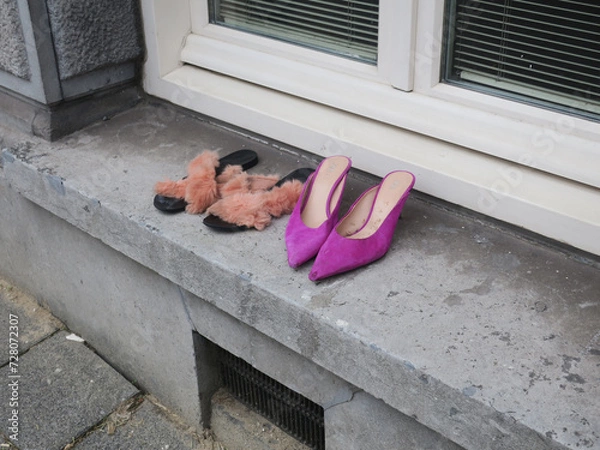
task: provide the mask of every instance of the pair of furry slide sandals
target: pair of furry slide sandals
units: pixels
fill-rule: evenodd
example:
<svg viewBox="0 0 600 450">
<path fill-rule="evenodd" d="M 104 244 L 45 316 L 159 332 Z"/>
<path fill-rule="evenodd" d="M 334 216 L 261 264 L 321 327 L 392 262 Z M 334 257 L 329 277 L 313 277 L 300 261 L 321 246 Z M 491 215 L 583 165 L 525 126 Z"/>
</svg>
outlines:
<svg viewBox="0 0 600 450">
<path fill-rule="evenodd" d="M 306 168 L 298 169 L 281 179 L 278 175 L 263 175 L 249 174 L 244 171 L 253 167 L 259 162 L 255 151 L 242 149 L 218 159 L 218 152 L 204 151 L 190 162 L 187 169 L 187 176 L 177 181 L 168 180 L 156 183 L 155 188 L 154 206 L 163 212 L 174 213 L 185 211 L 190 214 L 208 213 L 204 220 L 205 225 L 214 229 L 225 231 L 241 231 L 250 228 L 262 230 L 270 224 L 273 217 L 279 217 L 285 214 L 290 214 L 298 200 L 304 183 L 314 170 Z"/>
</svg>

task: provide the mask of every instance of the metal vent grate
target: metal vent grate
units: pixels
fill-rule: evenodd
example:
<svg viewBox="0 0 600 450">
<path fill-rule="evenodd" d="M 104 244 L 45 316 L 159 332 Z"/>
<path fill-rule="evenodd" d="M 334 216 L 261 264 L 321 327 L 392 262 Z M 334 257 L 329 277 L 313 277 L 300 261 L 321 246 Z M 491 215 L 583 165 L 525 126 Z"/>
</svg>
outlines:
<svg viewBox="0 0 600 450">
<path fill-rule="evenodd" d="M 246 405 L 270 420 L 282 429 L 303 443 L 315 450 L 325 450 L 324 424 L 324 411 L 322 407 L 293 391 L 254 368 L 246 362 L 223 350 L 220 360 L 222 380 L 225 388 Z"/>
</svg>

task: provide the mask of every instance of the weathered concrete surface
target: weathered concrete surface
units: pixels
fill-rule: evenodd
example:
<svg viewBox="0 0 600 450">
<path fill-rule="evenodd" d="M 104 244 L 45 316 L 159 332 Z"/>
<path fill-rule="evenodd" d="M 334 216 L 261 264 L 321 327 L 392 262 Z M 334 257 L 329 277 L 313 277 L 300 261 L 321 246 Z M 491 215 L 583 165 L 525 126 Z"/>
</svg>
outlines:
<svg viewBox="0 0 600 450">
<path fill-rule="evenodd" d="M 19 13 L 19 6 L 17 0 L 2 0 L 0 3 L 0 28 L 2 36 L 2 40 L 0 43 L 0 70 L 7 72 L 17 77 L 28 80 L 31 76 L 30 66 L 27 57 L 27 53 L 21 20 Z"/>
<path fill-rule="evenodd" d="M 100 121 L 137 104 L 141 99 L 140 90 L 132 84 L 125 84 L 86 97 L 84 101 L 80 99 L 61 103 L 55 106 L 49 106 L 14 95 L 8 92 L 3 92 L 0 88 L 0 122 L 6 126 L 53 141 L 92 123 Z M 86 91 L 90 90 L 91 83 L 83 86 Z"/>
<path fill-rule="evenodd" d="M 150 395 L 135 394 L 138 390 L 112 369 L 86 344 L 65 340 L 70 330 L 56 335 L 57 327 L 65 327 L 34 299 L 7 281 L 0 280 L 0 313 L 8 319 L 9 314 L 17 315 L 18 345 L 19 361 L 15 358 L 12 365 L 3 367 L 1 371 L 7 382 L 20 380 L 14 397 L 12 386 L 2 390 L 0 412 L 3 422 L 0 432 L 0 440 L 6 448 L 18 448 L 9 445 L 12 434 L 13 409 L 18 411 L 18 435 L 13 436 L 13 442 L 22 450 L 33 450 L 55 448 L 74 450 L 93 449 L 121 450 L 162 449 L 225 450 L 209 431 L 200 433 Z M 123 393 L 133 395 L 121 403 L 118 396 Z M 8 338 L 9 329 L 2 323 L 1 333 Z M 8 342 L 2 349 L 3 356 L 11 347 Z M 225 428 L 228 433 L 236 433 L 236 428 Z M 108 404 L 117 407 L 108 414 Z M 48 411 L 60 413 L 47 415 Z M 9 378 L 19 374 L 19 378 Z"/>
<path fill-rule="evenodd" d="M 382 260 L 360 270 L 315 285 L 307 279 L 310 263 L 295 272 L 287 266 L 283 236 L 286 220 L 277 220 L 265 231 L 223 235 L 203 228 L 200 218 L 184 214 L 170 217 L 159 213 L 151 205 L 153 184 L 162 178 L 183 176 L 186 163 L 204 148 L 233 150 L 243 145 L 255 147 L 264 161 L 254 171 L 277 171 L 317 162 L 214 127 L 160 106 L 145 105 L 54 144 L 50 144 L 4 132 L 3 192 L 14 191 L 35 203 L 256 330 L 467 449 L 499 449 L 600 448 L 599 381 L 597 366 L 600 362 L 600 281 L 598 266 L 513 234 L 484 220 L 448 210 L 415 194 L 408 201 L 390 253 Z M 345 206 L 372 180 L 354 175 L 346 193 Z M 12 278 L 19 265 L 4 266 L 10 258 L 0 250 L 2 267 Z M 3 224 L 16 216 L 2 216 Z"/>
<path fill-rule="evenodd" d="M 14 414 L 17 418 L 16 434 L 9 431 L 8 436 L 11 442 L 21 449 L 36 449 L 61 450 L 74 439 L 100 421 L 121 403 L 136 394 L 138 390 L 104 361 L 88 349 L 83 343 L 66 340 L 67 332 L 61 331 L 37 345 L 20 357 L 17 372 L 14 367 L 4 366 L 0 371 L 0 376 L 9 383 L 18 383 L 18 404 L 16 408 L 11 407 L 7 398 L 7 389 L 3 389 L 2 416 L 5 422 Z"/>
<path fill-rule="evenodd" d="M 0 335 L 5 339 L 7 345 L 2 347 L 3 351 L 0 355 L 0 366 L 5 365 L 9 360 L 10 352 L 3 349 L 11 350 L 10 343 L 16 342 L 21 353 L 26 351 L 36 344 L 63 327 L 62 323 L 53 316 L 45 309 L 41 307 L 33 297 L 15 287 L 10 283 L 0 278 Z"/>
<path fill-rule="evenodd" d="M 331 408 L 326 411 L 326 441 L 327 449 L 336 450 L 391 449 L 431 450 L 463 450 L 459 446 L 426 428 L 415 420 L 402 414 L 390 407 L 380 400 L 375 399 L 363 392 L 359 392 L 353 397 L 351 402 L 343 403 Z"/>
<path fill-rule="evenodd" d="M 72 450 L 135 450 L 146 449 L 169 450 L 219 450 L 214 441 L 196 435 L 194 431 L 182 424 L 166 410 L 162 407 L 153 403 L 146 398 L 141 405 L 132 411 L 115 411 L 103 426 L 93 431 L 74 446 Z"/>
<path fill-rule="evenodd" d="M 109 65 L 113 66 L 139 57 L 142 53 L 139 22 L 139 13 L 136 2 L 132 0 L 114 0 L 110 2 L 83 1 L 75 2 L 64 0 L 46 0 L 60 77 L 62 81 Z"/>
<path fill-rule="evenodd" d="M 52 141 L 130 107 L 139 101 L 139 65 L 144 53 L 139 6 L 134 0 L 116 0 L 111 2 L 47 0 L 35 2 L 24 2 L 13 0 L 0 0 L 0 122 Z"/>
<path fill-rule="evenodd" d="M 135 381 L 145 390 L 153 393 L 196 426 L 201 422 L 192 333 L 181 297 L 180 288 L 112 249 L 31 202 L 19 201 L 16 192 L 0 187 L 0 204 L 5 215 L 23 219 L 4 225 L 0 231 L 0 268 L 16 285 L 25 287 L 48 305 L 53 314 L 61 318 L 68 328 L 83 335 L 98 352 L 130 379 Z M 97 201 L 81 206 L 83 210 L 93 208 Z M 114 224 L 114 235 L 121 236 L 118 224 Z"/>
</svg>

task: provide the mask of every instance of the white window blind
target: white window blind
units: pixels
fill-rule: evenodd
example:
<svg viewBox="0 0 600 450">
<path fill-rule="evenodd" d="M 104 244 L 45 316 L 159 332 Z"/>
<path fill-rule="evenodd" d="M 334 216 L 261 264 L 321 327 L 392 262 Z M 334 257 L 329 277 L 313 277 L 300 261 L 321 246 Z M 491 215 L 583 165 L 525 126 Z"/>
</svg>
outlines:
<svg viewBox="0 0 600 450">
<path fill-rule="evenodd" d="M 379 0 L 359 0 L 355 1 L 333 0 L 208 0 L 211 23 L 268 37 L 372 64 L 377 63 Z"/>
<path fill-rule="evenodd" d="M 475 0 L 450 0 L 448 4 L 447 57 L 444 76 L 446 81 L 520 99 L 536 102 L 542 105 L 557 107 L 565 111 L 600 118 L 600 3 L 596 0 L 507 0 L 497 1 Z"/>
</svg>

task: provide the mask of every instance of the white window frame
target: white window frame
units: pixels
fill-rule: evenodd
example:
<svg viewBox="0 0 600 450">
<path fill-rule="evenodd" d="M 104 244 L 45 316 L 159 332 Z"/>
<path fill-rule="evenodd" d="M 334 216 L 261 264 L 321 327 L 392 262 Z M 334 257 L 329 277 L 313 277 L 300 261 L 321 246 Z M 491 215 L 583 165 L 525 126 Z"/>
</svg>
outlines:
<svg viewBox="0 0 600 450">
<path fill-rule="evenodd" d="M 324 156 L 342 152 L 353 158 L 354 166 L 382 177 L 390 167 L 404 167 L 416 173 L 418 190 L 599 254 L 600 201 L 600 123 L 484 94 L 439 82 L 444 1 L 440 0 L 381 0 L 380 59 L 377 67 L 335 57 L 299 47 L 209 24 L 205 0 L 142 0 L 148 56 L 145 68 L 145 88 L 149 93 L 223 121 Z M 391 42 L 402 43 L 395 49 Z"/>
<path fill-rule="evenodd" d="M 182 60 L 190 64 L 227 74 L 271 88 L 305 96 L 310 92 L 302 86 L 307 76 L 318 81 L 314 84 L 326 85 L 330 82 L 336 83 L 336 74 L 341 73 L 362 79 L 383 83 L 407 91 L 412 90 L 412 58 L 414 39 L 410 24 L 414 22 L 416 0 L 404 0 L 400 2 L 385 2 L 380 8 L 380 29 L 385 30 L 379 37 L 379 60 L 376 66 L 359 62 L 267 38 L 210 24 L 207 0 L 189 0 L 191 11 L 191 33 L 187 38 L 182 53 Z M 265 66 L 275 71 L 269 77 L 265 76 Z M 393 48 L 389 42 L 397 42 L 401 44 Z M 318 72 L 313 72 L 316 67 L 326 69 Z M 397 17 L 403 23 L 395 23 Z"/>
</svg>

